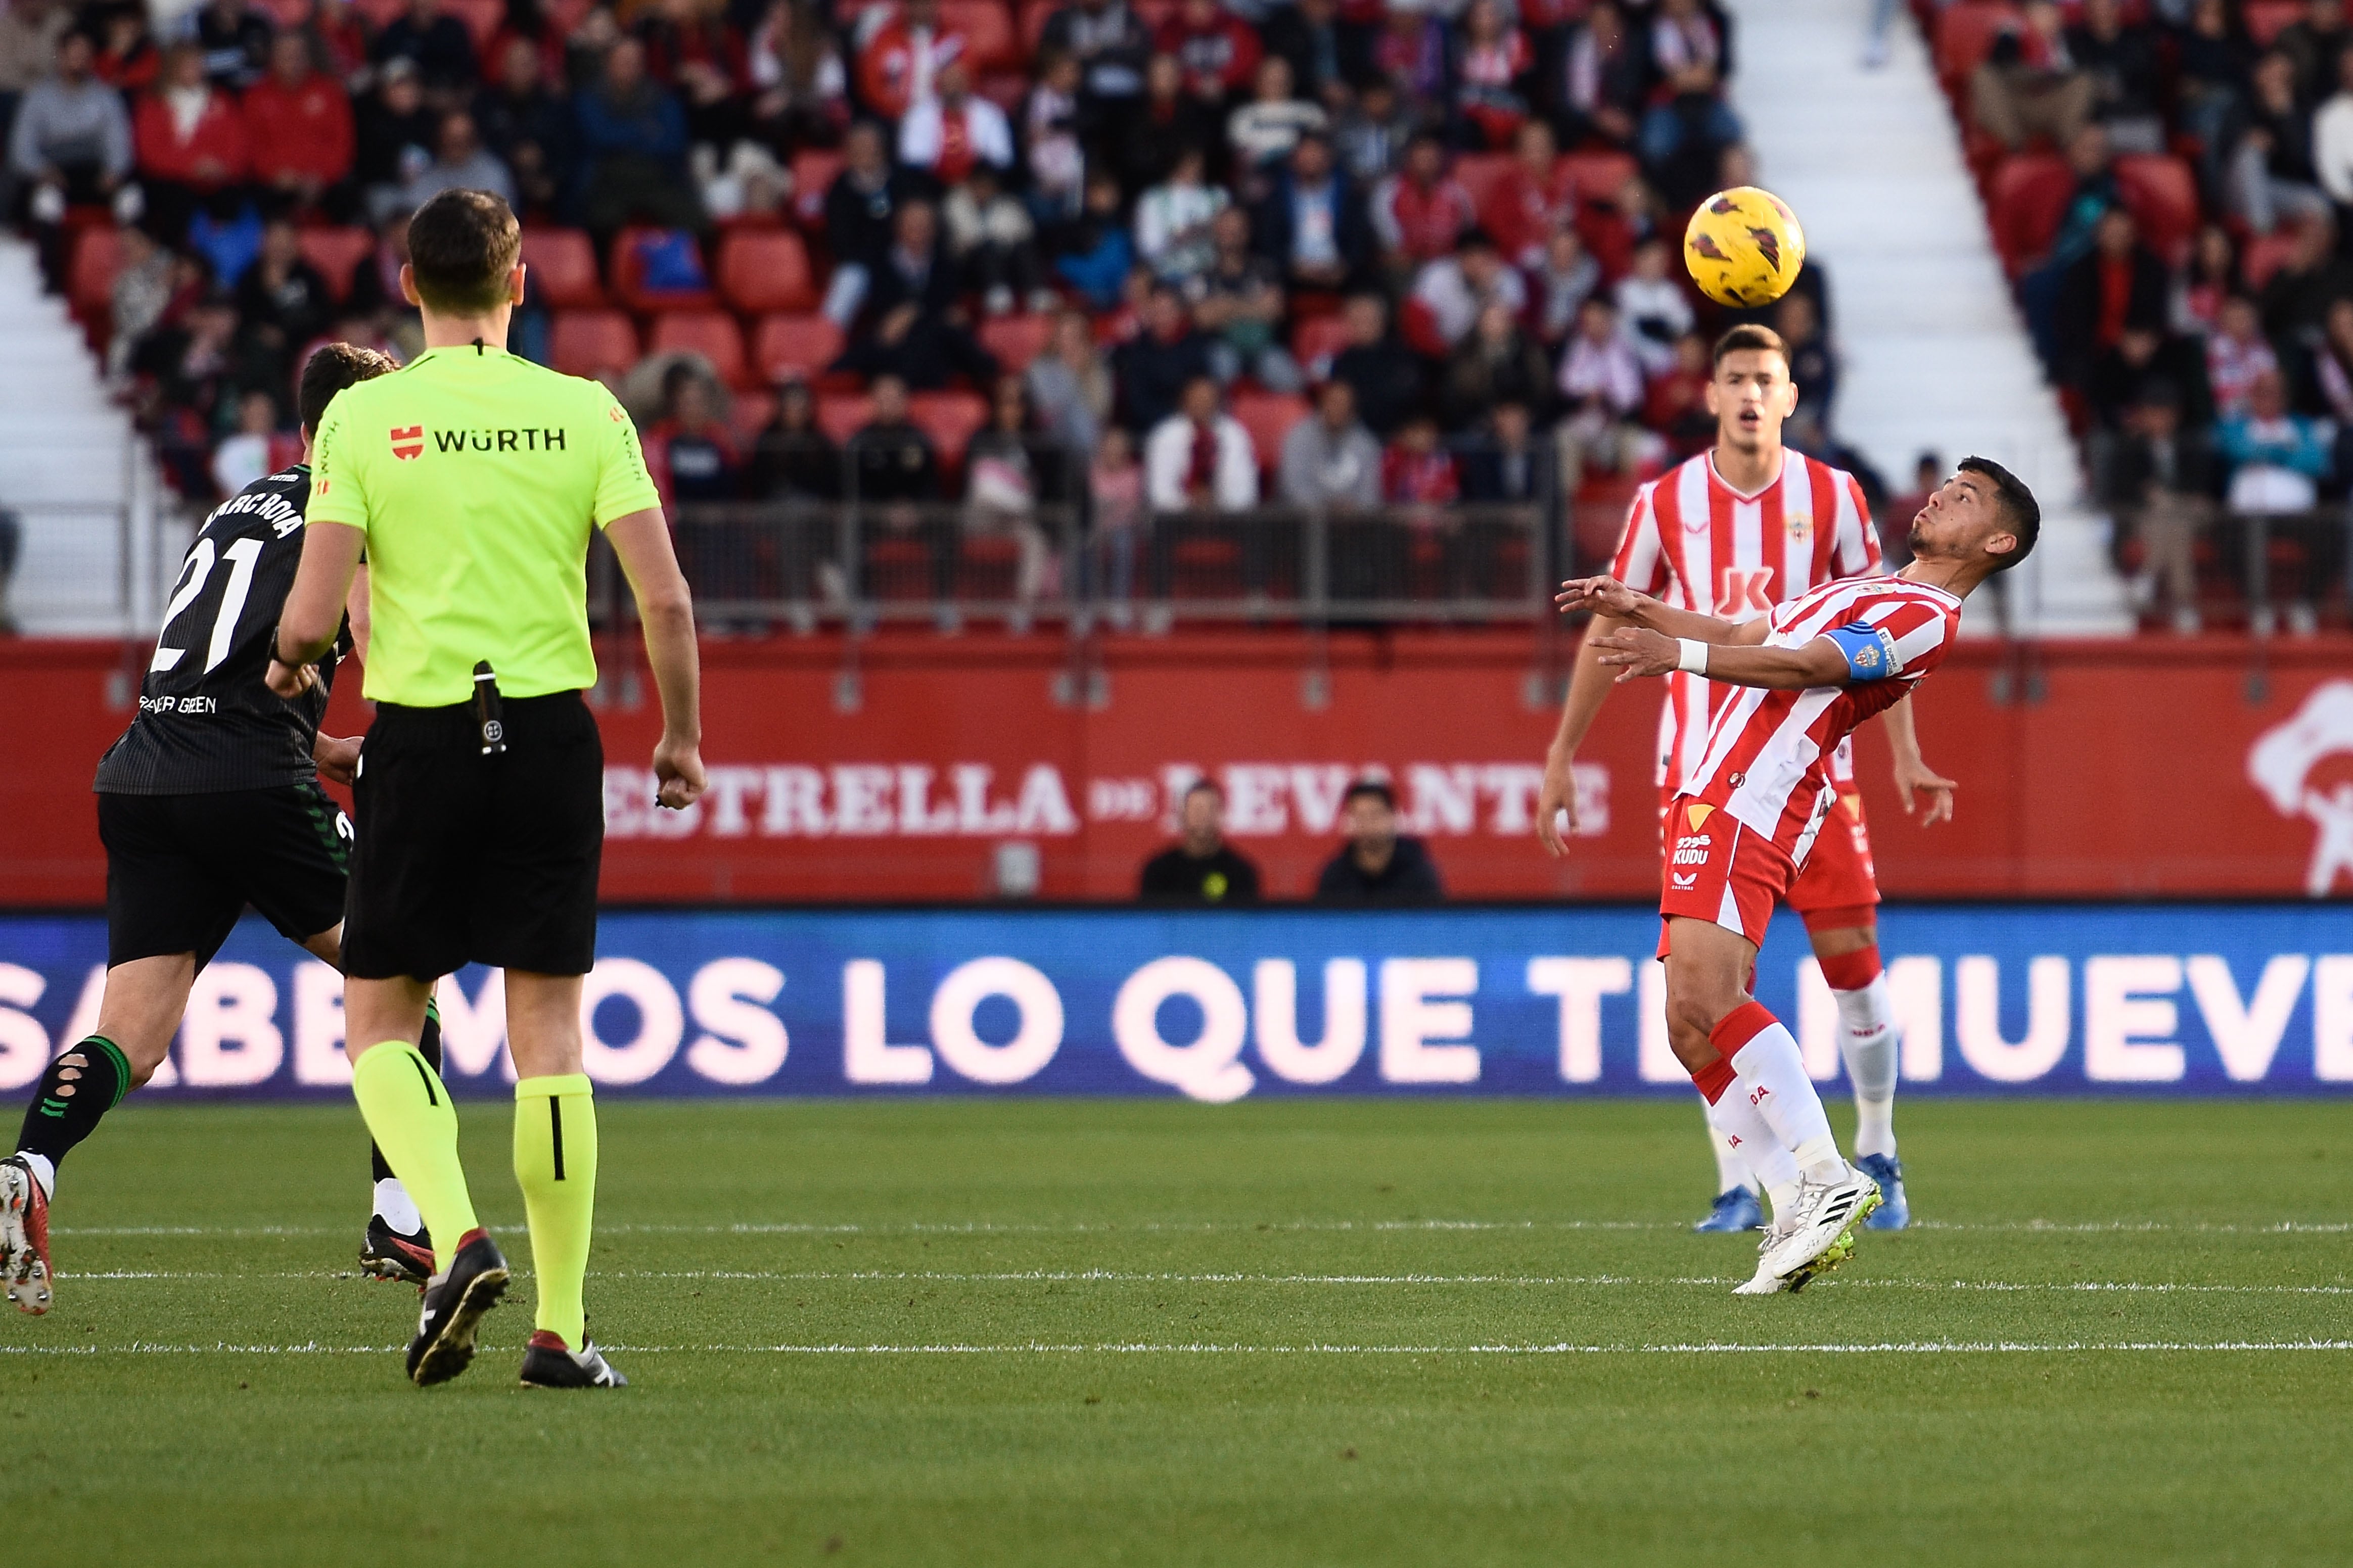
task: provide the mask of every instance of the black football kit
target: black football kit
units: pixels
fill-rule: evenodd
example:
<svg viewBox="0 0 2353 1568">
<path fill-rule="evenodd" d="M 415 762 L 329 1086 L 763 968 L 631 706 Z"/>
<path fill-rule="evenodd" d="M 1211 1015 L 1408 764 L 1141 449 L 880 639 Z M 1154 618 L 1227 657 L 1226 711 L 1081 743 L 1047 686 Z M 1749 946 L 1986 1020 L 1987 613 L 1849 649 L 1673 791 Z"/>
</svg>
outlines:
<svg viewBox="0 0 2353 1568">
<path fill-rule="evenodd" d="M 293 700 L 279 699 L 264 683 L 281 610 L 300 562 L 311 471 L 299 465 L 257 480 L 211 513 L 184 558 L 139 697 L 139 714 L 100 763 L 96 777 L 101 837 L 108 851 L 109 965 L 150 956 L 194 951 L 200 969 L 218 951 L 248 902 L 299 944 L 343 920 L 351 825 L 319 784 L 311 753 L 338 658 L 351 648 L 347 627 L 320 668 L 317 686 Z"/>
</svg>

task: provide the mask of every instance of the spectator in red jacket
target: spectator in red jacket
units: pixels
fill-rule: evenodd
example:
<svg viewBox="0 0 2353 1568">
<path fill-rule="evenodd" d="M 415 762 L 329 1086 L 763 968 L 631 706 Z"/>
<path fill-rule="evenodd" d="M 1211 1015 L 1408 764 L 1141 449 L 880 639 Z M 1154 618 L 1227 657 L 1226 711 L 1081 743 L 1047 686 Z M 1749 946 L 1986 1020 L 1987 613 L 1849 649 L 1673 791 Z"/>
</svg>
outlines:
<svg viewBox="0 0 2353 1568">
<path fill-rule="evenodd" d="M 900 14 L 884 22 L 860 51 L 855 70 L 860 93 L 871 111 L 896 121 L 916 102 L 934 97 L 936 74 L 944 66 L 965 58 L 969 45 L 965 35 L 941 22 L 938 0 L 908 0 Z"/>
<path fill-rule="evenodd" d="M 1175 56 L 1182 67 L 1186 89 L 1208 103 L 1219 106 L 1238 100 L 1251 79 L 1263 50 L 1257 31 L 1213 0 L 1184 0 L 1176 13 L 1160 25 L 1155 42 L 1155 51 Z"/>
<path fill-rule="evenodd" d="M 1447 174 L 1444 145 L 1433 132 L 1419 132 L 1409 144 L 1402 170 L 1379 183 L 1372 198 L 1370 218 L 1387 264 L 1401 276 L 1409 276 L 1423 263 L 1452 252 L 1462 235 L 1476 225 L 1473 204 L 1464 188 Z"/>
<path fill-rule="evenodd" d="M 252 147 L 252 175 L 285 205 L 301 207 L 320 206 L 329 191 L 345 182 L 352 172 L 354 146 L 352 108 L 341 82 L 313 69 L 308 41 L 299 33 L 286 31 L 272 41 L 269 76 L 246 93 L 242 110 Z"/>
<path fill-rule="evenodd" d="M 1440 446 L 1438 422 L 1425 415 L 1417 415 L 1406 422 L 1382 457 L 1382 486 L 1384 500 L 1393 505 L 1445 505 L 1460 499 L 1459 479 L 1453 457 Z"/>
<path fill-rule="evenodd" d="M 134 142 L 150 204 L 164 234 L 180 234 L 199 202 L 235 189 L 248 178 L 250 168 L 248 131 L 239 107 L 232 97 L 206 83 L 203 54 L 193 46 L 180 45 L 167 53 L 156 90 L 141 102 L 134 120 Z"/>
<path fill-rule="evenodd" d="M 1572 223 L 1575 214 L 1574 190 L 1567 171 L 1558 162 L 1553 131 L 1541 121 L 1521 124 L 1514 139 L 1515 160 L 1491 188 L 1479 221 L 1513 265 L 1533 271 L 1542 267 L 1551 235 Z"/>
</svg>

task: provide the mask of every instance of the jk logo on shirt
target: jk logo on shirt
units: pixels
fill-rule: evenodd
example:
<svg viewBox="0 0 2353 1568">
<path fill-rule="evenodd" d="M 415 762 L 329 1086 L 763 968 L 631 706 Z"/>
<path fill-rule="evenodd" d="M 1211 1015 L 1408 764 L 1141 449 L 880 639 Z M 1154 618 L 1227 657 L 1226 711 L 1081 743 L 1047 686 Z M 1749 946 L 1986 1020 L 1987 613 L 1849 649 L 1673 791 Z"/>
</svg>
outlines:
<svg viewBox="0 0 2353 1568">
<path fill-rule="evenodd" d="M 1775 572 L 1774 568 L 1725 567 L 1719 570 L 1716 614 L 1728 616 L 1749 611 L 1768 612 L 1773 608 L 1771 591 Z"/>
</svg>

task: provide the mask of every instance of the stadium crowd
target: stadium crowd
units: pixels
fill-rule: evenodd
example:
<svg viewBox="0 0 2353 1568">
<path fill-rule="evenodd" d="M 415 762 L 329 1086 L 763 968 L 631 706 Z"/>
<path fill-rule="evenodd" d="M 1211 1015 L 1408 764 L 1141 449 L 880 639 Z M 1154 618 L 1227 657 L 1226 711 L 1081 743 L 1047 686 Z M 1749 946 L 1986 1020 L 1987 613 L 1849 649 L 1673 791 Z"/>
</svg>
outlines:
<svg viewBox="0 0 2353 1568">
<path fill-rule="evenodd" d="M 2348 492 L 2353 479 L 2353 35 L 2342 0 L 2030 0 L 2022 5 L 1969 0 L 1922 14 L 2037 346 L 2085 441 L 2096 488 L 2118 517 L 2116 550 L 2145 613 L 2189 634 L 2218 607 L 2211 584 L 2231 581 L 2252 599 L 2255 629 L 2311 633 L 2345 577 Z"/>
<path fill-rule="evenodd" d="M 1706 336 L 1727 320 L 1687 288 L 1674 251 L 1683 214 L 1708 191 L 1751 175 L 1725 86 L 1735 39 L 1708 0 L 211 0 L 166 26 L 136 4 L 9 0 L 0 27 L 11 202 L 189 498 L 228 492 L 291 452 L 291 381 L 308 345 L 329 337 L 412 350 L 416 321 L 396 289 L 406 213 L 452 184 L 500 191 L 522 216 L 533 282 L 515 342 L 535 359 L 614 381 L 647 423 L 648 447 L 670 500 L 956 500 L 1021 536 L 1026 594 L 1051 569 L 1023 521 L 1049 495 L 1076 501 L 1107 538 L 1146 512 L 1282 504 L 1335 509 L 1588 496 L 1588 552 L 1608 550 L 1630 485 L 1705 443 Z M 1796 445 L 1827 454 L 1836 378 L 1819 268 L 1770 317 L 1804 361 Z"/>
</svg>

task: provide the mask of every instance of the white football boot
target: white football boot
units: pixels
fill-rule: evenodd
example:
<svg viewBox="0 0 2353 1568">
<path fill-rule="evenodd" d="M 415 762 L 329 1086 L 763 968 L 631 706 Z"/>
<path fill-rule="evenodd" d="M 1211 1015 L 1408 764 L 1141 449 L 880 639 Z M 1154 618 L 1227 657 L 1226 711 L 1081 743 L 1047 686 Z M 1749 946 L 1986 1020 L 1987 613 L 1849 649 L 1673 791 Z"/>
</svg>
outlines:
<svg viewBox="0 0 2353 1568">
<path fill-rule="evenodd" d="M 1794 1235 L 1794 1220 L 1777 1215 L 1765 1233 L 1758 1245 L 1759 1264 L 1756 1274 L 1748 1280 L 1736 1287 L 1732 1294 L 1738 1296 L 1757 1296 L 1777 1294 L 1788 1289 L 1787 1282 L 1768 1271 L 1765 1266 L 1765 1258 Z"/>
<path fill-rule="evenodd" d="M 1870 1174 L 1849 1166 L 1841 1177 L 1827 1183 L 1803 1181 L 1791 1216 L 1792 1234 L 1760 1258 L 1760 1271 L 1771 1274 L 1792 1291 L 1802 1289 L 1812 1279 L 1837 1267 L 1852 1254 L 1855 1231 L 1883 1200 L 1877 1182 Z"/>
</svg>

